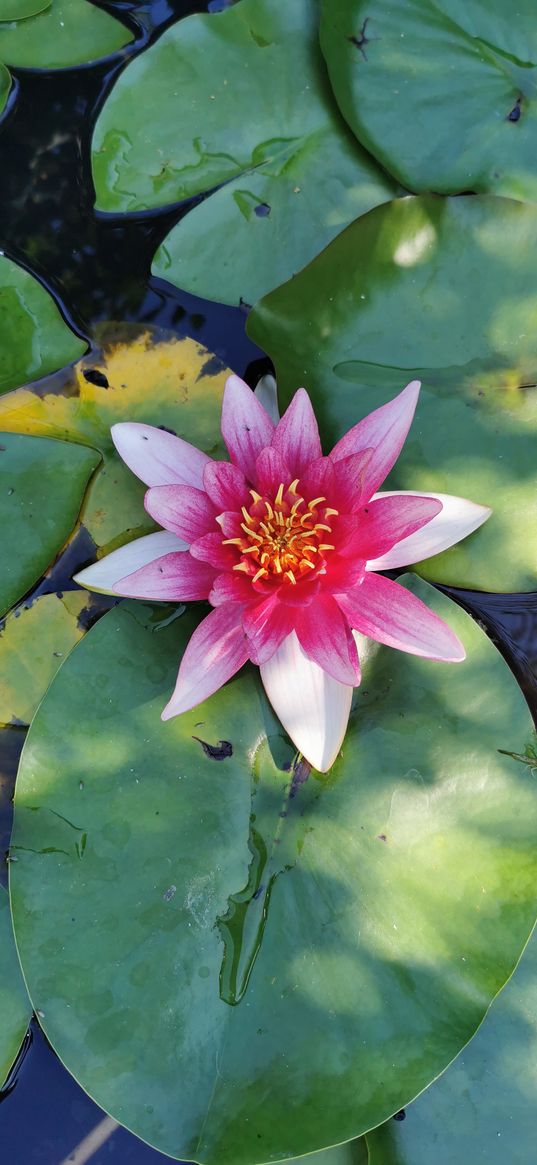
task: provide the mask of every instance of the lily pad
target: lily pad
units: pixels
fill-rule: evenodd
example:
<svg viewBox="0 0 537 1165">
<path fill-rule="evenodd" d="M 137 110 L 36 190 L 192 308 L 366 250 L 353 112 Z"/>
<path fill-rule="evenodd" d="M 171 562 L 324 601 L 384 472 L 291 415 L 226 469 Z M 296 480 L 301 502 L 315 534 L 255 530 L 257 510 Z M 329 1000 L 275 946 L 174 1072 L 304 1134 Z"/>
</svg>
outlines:
<svg viewBox="0 0 537 1165">
<path fill-rule="evenodd" d="M 8 896 L 4 888 L 0 885 L 0 1090 L 4 1084 L 22 1043 L 31 1018 L 31 1007 L 21 973 L 13 936 Z"/>
<path fill-rule="evenodd" d="M 0 114 L 2 113 L 6 106 L 12 86 L 12 79 L 8 69 L 0 62 Z"/>
<path fill-rule="evenodd" d="M 281 1165 L 321 1165 L 369 1165 L 368 1153 L 365 1138 L 361 1138 L 332 1148 L 308 1154 L 305 1163 L 303 1157 L 289 1159 Z"/>
<path fill-rule="evenodd" d="M 0 256 L 0 393 L 46 375 L 81 357 L 88 345 L 68 328 L 51 296 L 29 272 L 4 256 Z M 2 74 L 0 74 L 0 93 L 2 85 Z"/>
<path fill-rule="evenodd" d="M 0 22 L 8 22 L 22 20 L 35 15 L 50 7 L 52 0 L 0 0 Z"/>
<path fill-rule="evenodd" d="M 0 24 L 0 58 L 11 66 L 33 69 L 47 69 L 66 68 L 91 62 L 114 53 L 133 41 L 133 35 L 121 22 L 88 0 L 53 0 L 46 9 L 23 21 Z"/>
<path fill-rule="evenodd" d="M 358 0 L 322 0 L 321 41 L 335 95 L 343 113 L 359 140 L 410 190 L 452 193 L 468 191 L 489 192 L 535 201 L 537 197 L 537 31 L 533 0 L 520 0 L 515 12 L 500 0 Z"/>
<path fill-rule="evenodd" d="M 75 526 L 88 480 L 100 460 L 98 453 L 78 445 L 0 431 L 0 527 L 2 531 L 2 553 L 0 557 L 0 616 L 4 613 L 30 589 L 52 563 Z"/>
<path fill-rule="evenodd" d="M 223 388 L 229 370 L 208 350 L 190 338 L 178 339 L 171 332 L 139 325 L 109 325 L 100 331 L 101 347 L 58 378 L 52 378 L 33 389 L 22 389 L 0 398 L 0 429 L 58 438 L 65 442 L 76 442 L 90 446 L 102 455 L 102 466 L 92 482 L 84 504 L 82 520 L 98 547 L 109 550 L 137 535 L 155 528 L 143 506 L 144 487 L 116 455 L 110 433 L 111 425 L 119 421 L 140 421 L 167 428 L 214 456 L 224 455 L 220 440 L 220 417 Z"/>
<path fill-rule="evenodd" d="M 266 702 L 254 668 L 247 668 L 204 705 L 163 725 L 159 718 L 195 620 L 191 614 L 170 620 L 169 610 L 130 602 L 106 614 L 70 654 L 34 716 L 17 782 L 11 887 L 17 941 L 30 993 L 52 1045 L 85 1089 L 118 1120 L 171 1157 L 229 1165 L 294 1157 L 359 1135 L 401 1108 L 447 1065 L 477 1028 L 492 998 L 510 974 L 535 918 L 537 804 L 530 768 L 498 750 L 523 753 L 533 731 L 524 699 L 502 657 L 471 618 L 417 578 L 407 584 L 450 621 L 467 646 L 468 662 L 459 666 L 442 665 L 364 643 L 364 676 L 341 755 L 327 777 L 292 764 L 293 752 Z"/>
<path fill-rule="evenodd" d="M 328 445 L 371 410 L 384 403 L 415 377 L 422 379 L 422 391 L 414 425 L 386 488 L 418 489 L 462 495 L 493 508 L 493 516 L 479 531 L 451 550 L 420 565 L 419 572 L 437 582 L 489 591 L 537 590 L 537 494 L 535 479 L 537 436 L 537 334 L 534 325 L 537 296 L 537 207 L 480 195 L 445 200 L 428 197 L 402 199 L 376 209 L 355 223 L 303 272 L 260 302 L 248 320 L 248 334 L 274 358 L 283 406 L 301 383 L 310 391 Z"/>
<path fill-rule="evenodd" d="M 222 13 L 193 15 L 167 30 L 150 49 L 136 58 L 119 78 L 96 123 L 93 145 L 93 167 L 98 209 L 109 212 L 135 212 L 165 206 L 220 186 L 219 190 L 184 217 L 165 239 L 154 260 L 152 272 L 197 295 L 233 304 L 251 303 L 299 269 L 357 216 L 393 196 L 396 187 L 356 142 L 341 117 L 328 86 L 318 42 L 318 9 L 313 0 L 245 0 Z M 143 117 L 132 99 L 133 91 L 143 94 Z"/>
<path fill-rule="evenodd" d="M 0 725 L 28 725 L 41 699 L 64 658 L 84 633 L 84 623 L 81 617 L 88 606 L 89 596 L 80 590 L 62 594 L 50 594 L 38 597 L 32 604 L 8 615 L 5 625 L 0 632 Z"/>
<path fill-rule="evenodd" d="M 442 1077 L 408 1108 L 404 1122 L 392 1122 L 368 1134 L 369 1165 L 429 1165 L 432 1160 L 438 1165 L 465 1165 L 470 1161 L 484 1160 L 489 1165 L 528 1165 L 534 1156 L 535 1134 L 535 1101 L 537 1094 L 537 937 L 534 933 L 512 978 L 495 1001 L 478 1033 Z"/>
</svg>

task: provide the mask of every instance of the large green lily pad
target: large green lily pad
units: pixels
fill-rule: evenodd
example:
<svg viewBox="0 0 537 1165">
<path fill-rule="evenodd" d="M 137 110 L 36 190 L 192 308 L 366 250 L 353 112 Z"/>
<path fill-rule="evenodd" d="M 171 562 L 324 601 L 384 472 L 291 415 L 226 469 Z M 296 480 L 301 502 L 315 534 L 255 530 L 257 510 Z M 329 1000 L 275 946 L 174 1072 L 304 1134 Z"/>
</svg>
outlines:
<svg viewBox="0 0 537 1165">
<path fill-rule="evenodd" d="M 4 256 L 0 256 L 0 393 L 14 388 L 48 374 L 81 357 L 87 348 L 87 344 L 71 332 L 62 317 L 52 297 L 29 272 Z"/>
<path fill-rule="evenodd" d="M 44 10 L 22 21 L 0 24 L 0 58 L 11 66 L 35 69 L 49 69 L 70 67 L 91 62 L 114 53 L 133 41 L 132 33 L 118 20 L 88 0 L 52 0 L 51 4 Z"/>
<path fill-rule="evenodd" d="M 364 647 L 364 676 L 341 755 L 328 776 L 290 769 L 293 754 L 265 699 L 254 669 L 247 669 L 205 704 L 163 725 L 159 718 L 195 620 L 190 614 L 170 621 L 169 610 L 130 602 L 104 616 L 66 659 L 33 719 L 17 782 L 11 885 L 16 935 L 30 995 L 53 1046 L 82 1085 L 114 1117 L 163 1151 L 181 1159 L 240 1165 L 300 1155 L 359 1135 L 397 1111 L 441 1071 L 470 1037 L 514 965 L 534 921 L 537 808 L 534 779 L 528 767 L 499 749 L 523 754 L 531 739 L 531 721 L 522 695 L 501 656 L 470 617 L 416 578 L 408 585 L 448 619 L 465 642 L 469 658 L 463 666 L 440 665 L 371 645 Z"/>
<path fill-rule="evenodd" d="M 220 417 L 223 388 L 229 371 L 212 353 L 190 338 L 179 339 L 171 333 L 144 325 L 106 325 L 99 334 L 100 346 L 73 368 L 33 388 L 23 389 L 0 398 L 0 429 L 58 438 L 65 442 L 78 442 L 100 452 L 103 464 L 92 482 L 84 503 L 82 520 L 97 546 L 108 550 L 156 527 L 143 506 L 144 487 L 116 454 L 110 434 L 110 425 L 122 421 L 138 421 L 168 428 L 213 456 L 224 455 L 220 439 Z"/>
<path fill-rule="evenodd" d="M 0 528 L 2 532 L 2 552 L 0 556 L 0 616 L 4 613 L 30 589 L 52 563 L 75 526 L 88 480 L 100 460 L 99 454 L 94 450 L 62 442 L 0 431 Z"/>
<path fill-rule="evenodd" d="M 93 145 L 93 169 L 99 210 L 117 213 L 162 207 L 221 185 L 221 189 L 184 217 L 165 239 L 153 262 L 153 272 L 199 296 L 236 304 L 242 300 L 250 304 L 299 269 L 357 216 L 393 196 L 396 187 L 356 142 L 341 117 L 328 85 L 318 42 L 318 9 L 311 0 L 245 0 L 222 13 L 193 15 L 167 30 L 149 50 L 136 58 L 118 80 L 97 121 Z M 144 116 L 132 93 L 141 95 Z"/>
<path fill-rule="evenodd" d="M 343 113 L 359 139 L 406 187 L 416 191 L 432 190 L 445 193 L 468 191 L 489 192 L 535 201 L 537 196 L 537 28 L 533 0 L 521 0 L 514 9 L 499 0 L 372 0 L 323 0 L 321 39 L 334 91 Z"/>
<path fill-rule="evenodd" d="M 0 725 L 28 725 L 42 697 L 64 658 L 83 635 L 85 630 L 83 616 L 91 599 L 86 592 L 78 590 L 60 594 L 49 594 L 38 597 L 30 606 L 22 608 L 8 615 L 4 626 L 0 631 Z"/>
<path fill-rule="evenodd" d="M 493 508 L 493 517 L 466 542 L 418 567 L 421 573 L 437 582 L 490 591 L 537 590 L 537 334 L 534 323 L 537 300 L 537 207 L 485 196 L 442 200 L 429 197 L 407 198 L 376 209 L 353 225 L 297 277 L 264 299 L 249 317 L 248 332 L 275 360 L 282 405 L 286 404 L 297 387 L 304 383 L 312 395 L 327 446 L 367 413 L 398 393 L 413 377 L 421 378 L 423 387 L 416 418 L 401 456 L 386 488 L 430 490 L 465 496 Z"/>
<path fill-rule="evenodd" d="M 15 1060 L 31 1018 L 31 1007 L 21 973 L 13 936 L 8 896 L 4 888 L 0 885 L 0 1089 L 1 1089 Z"/>
<path fill-rule="evenodd" d="M 407 1109 L 405 1121 L 385 1125 L 368 1135 L 369 1165 L 429 1165 L 432 1160 L 438 1165 L 461 1165 L 481 1160 L 491 1165 L 529 1165 L 534 1156 L 535 1136 L 535 1102 L 537 1095 L 537 935 L 533 935 L 514 975 L 493 1004 L 480 1030 L 444 1075 Z"/>
</svg>

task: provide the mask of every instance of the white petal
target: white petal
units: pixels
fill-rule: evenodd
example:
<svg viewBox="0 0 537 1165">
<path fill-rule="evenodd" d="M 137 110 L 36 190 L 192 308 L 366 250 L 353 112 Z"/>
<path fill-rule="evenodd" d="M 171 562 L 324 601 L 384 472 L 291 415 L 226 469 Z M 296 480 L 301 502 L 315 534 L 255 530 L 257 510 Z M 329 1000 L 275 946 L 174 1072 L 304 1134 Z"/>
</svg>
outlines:
<svg viewBox="0 0 537 1165">
<path fill-rule="evenodd" d="M 203 490 L 203 472 L 205 467 L 211 460 L 208 455 L 181 438 L 150 425 L 134 422 L 120 422 L 112 426 L 111 435 L 118 453 L 129 468 L 149 487 L 173 484 L 189 485 Z"/>
<path fill-rule="evenodd" d="M 268 697 L 278 717 L 297 748 L 314 768 L 322 772 L 327 771 L 333 763 L 341 747 L 348 724 L 353 688 L 336 681 L 304 654 L 294 630 L 283 642 L 269 661 L 260 667 L 261 678 Z"/>
<path fill-rule="evenodd" d="M 188 544 L 169 531 L 159 531 L 133 541 L 113 552 L 74 576 L 74 580 L 81 586 L 101 593 L 118 594 L 114 589 L 115 584 L 121 579 L 153 561 L 169 553 L 188 549 Z"/>
<path fill-rule="evenodd" d="M 442 502 L 442 511 L 423 527 L 399 542 L 389 551 L 380 557 L 367 563 L 367 569 L 374 571 L 392 569 L 418 562 L 444 551 L 470 534 L 485 522 L 492 513 L 491 509 L 463 498 L 431 491 L 382 491 L 374 495 L 375 499 L 397 494 L 435 498 Z"/>
<path fill-rule="evenodd" d="M 277 424 L 280 418 L 277 395 L 277 386 L 275 378 L 270 374 L 265 374 L 258 382 L 254 391 L 255 395 L 275 424 Z"/>
</svg>

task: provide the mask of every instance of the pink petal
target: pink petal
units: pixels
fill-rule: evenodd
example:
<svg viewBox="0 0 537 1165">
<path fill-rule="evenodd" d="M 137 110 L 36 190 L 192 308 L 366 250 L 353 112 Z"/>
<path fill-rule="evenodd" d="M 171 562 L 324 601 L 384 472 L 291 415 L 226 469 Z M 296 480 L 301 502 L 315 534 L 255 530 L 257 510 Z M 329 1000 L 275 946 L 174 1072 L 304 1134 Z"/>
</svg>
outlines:
<svg viewBox="0 0 537 1165">
<path fill-rule="evenodd" d="M 272 438 L 272 446 L 280 451 L 290 468 L 293 478 L 298 477 L 312 461 L 320 457 L 322 452 L 317 423 L 310 399 L 304 388 L 299 388 L 277 426 Z"/>
<path fill-rule="evenodd" d="M 362 506 L 366 495 L 366 475 L 373 456 L 373 450 L 368 448 L 357 453 L 351 454 L 333 463 L 334 476 L 333 495 L 333 502 L 340 513 L 352 513 Z"/>
<path fill-rule="evenodd" d="M 132 422 L 114 424 L 111 429 L 111 435 L 118 453 L 129 468 L 148 486 L 157 486 L 171 484 L 191 485 L 199 488 L 203 488 L 203 471 L 210 458 L 200 450 L 180 438 L 165 431 L 149 425 Z"/>
<path fill-rule="evenodd" d="M 358 585 L 364 577 L 366 570 L 366 560 L 356 557 L 347 557 L 333 553 L 330 557 L 326 574 L 319 577 L 322 591 L 331 594 L 346 591 Z"/>
<path fill-rule="evenodd" d="M 243 616 L 244 627 L 250 643 L 250 657 L 254 663 L 261 664 L 266 662 L 273 655 L 284 639 L 293 630 L 294 618 L 294 613 L 280 602 L 277 595 L 273 594 L 254 606 L 250 606 Z"/>
<path fill-rule="evenodd" d="M 117 593 L 115 589 L 119 581 L 149 563 L 162 558 L 173 551 L 182 553 L 188 549 L 187 544 L 168 531 L 162 530 L 135 540 L 121 547 L 75 575 L 74 579 L 79 585 L 102 593 L 113 594 Z"/>
<path fill-rule="evenodd" d="M 329 457 L 318 457 L 310 463 L 301 475 L 299 488 L 307 500 L 320 496 L 325 497 L 331 501 L 334 490 L 334 467 Z"/>
<path fill-rule="evenodd" d="M 227 511 L 240 511 L 241 507 L 251 501 L 245 477 L 241 470 L 230 462 L 214 461 L 209 461 L 204 470 L 203 481 L 204 488 L 210 499 L 214 504 L 218 512 Z"/>
<path fill-rule="evenodd" d="M 242 529 L 242 524 L 244 520 L 242 513 L 234 511 L 225 511 L 217 515 L 216 522 L 221 532 L 222 539 L 244 537 L 244 532 Z"/>
<path fill-rule="evenodd" d="M 168 601 L 190 601 L 207 599 L 216 571 L 205 563 L 196 562 L 187 551 L 167 554 L 120 579 L 113 589 L 115 593 L 128 597 Z"/>
<path fill-rule="evenodd" d="M 321 597 L 298 618 L 295 630 L 302 647 L 307 656 L 332 677 L 340 683 L 355 686 L 359 686 L 361 677 L 357 649 L 348 622 L 334 598 L 329 595 Z"/>
<path fill-rule="evenodd" d="M 336 598 L 351 627 L 372 639 L 398 649 L 420 656 L 446 662 L 461 662 L 465 657 L 464 648 L 455 633 L 419 599 L 397 583 L 377 574 L 367 574 L 361 585 L 344 594 L 338 594 Z"/>
<path fill-rule="evenodd" d="M 193 558 L 209 564 L 219 571 L 232 570 L 239 560 L 237 548 L 223 544 L 223 536 L 220 532 L 206 534 L 191 544 L 190 553 Z"/>
<path fill-rule="evenodd" d="M 374 452 L 365 475 L 364 493 L 369 498 L 385 478 L 393 466 L 401 450 L 412 422 L 419 394 L 420 381 L 411 381 L 397 397 L 370 414 L 345 434 L 332 450 L 331 459 L 337 461 L 353 453 L 358 453 L 370 447 Z"/>
<path fill-rule="evenodd" d="M 255 480 L 256 488 L 260 494 L 270 497 L 276 494 L 280 484 L 286 486 L 291 483 L 292 474 L 283 457 L 282 453 L 278 450 L 269 446 L 262 451 L 256 460 L 256 473 Z"/>
<path fill-rule="evenodd" d="M 167 720 L 194 707 L 209 697 L 237 672 L 248 659 L 248 647 L 242 624 L 242 608 L 240 604 L 228 604 L 212 611 L 201 623 L 191 637 L 182 659 L 174 693 L 162 713 L 162 719 Z"/>
<path fill-rule="evenodd" d="M 272 421 L 249 387 L 239 377 L 232 375 L 226 382 L 223 400 L 221 426 L 222 434 L 232 461 L 239 466 L 250 481 L 254 480 L 256 459 L 263 448 L 271 443 L 274 426 Z"/>
<path fill-rule="evenodd" d="M 259 602 L 259 595 L 253 590 L 251 582 L 240 572 L 229 571 L 218 575 L 215 580 L 209 596 L 209 601 L 215 608 L 227 603 L 235 603 L 239 602 L 244 605 Z"/>
<path fill-rule="evenodd" d="M 367 570 L 387 570 L 418 562 L 442 552 L 469 535 L 487 520 L 492 512 L 489 508 L 455 496 L 438 493 L 428 493 L 424 496 L 435 498 L 442 503 L 442 510 L 422 529 L 398 542 L 393 548 L 372 561 L 368 562 Z M 396 494 L 384 492 L 377 497 L 407 496 L 406 491 L 400 491 Z M 412 491 L 412 496 L 419 496 L 416 491 Z"/>
<path fill-rule="evenodd" d="M 262 681 L 269 699 L 284 728 L 297 748 L 317 770 L 324 772 L 328 770 L 336 758 L 344 739 L 350 711 L 353 688 L 336 681 L 306 655 L 294 631 L 285 639 L 269 661 L 260 667 Z"/>
<path fill-rule="evenodd" d="M 355 554 L 365 558 L 369 561 L 388 551 L 401 539 L 420 529 L 433 519 L 442 510 L 441 502 L 428 496 L 409 495 L 405 497 L 398 495 L 372 500 L 353 517 L 355 524 L 354 532 L 343 547 L 338 539 L 338 548 L 345 556 Z"/>
<path fill-rule="evenodd" d="M 206 533 L 215 526 L 216 511 L 204 491 L 191 486 L 167 485 L 153 487 L 148 490 L 145 496 L 144 503 L 147 512 L 164 528 L 171 531 L 189 543 Z"/>
</svg>

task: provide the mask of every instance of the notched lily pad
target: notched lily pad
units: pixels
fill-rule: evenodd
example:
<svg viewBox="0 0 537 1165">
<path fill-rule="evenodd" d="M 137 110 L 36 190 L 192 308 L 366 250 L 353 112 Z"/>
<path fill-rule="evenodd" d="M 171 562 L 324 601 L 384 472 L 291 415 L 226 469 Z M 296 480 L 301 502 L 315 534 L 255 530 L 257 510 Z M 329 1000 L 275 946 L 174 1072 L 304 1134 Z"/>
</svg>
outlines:
<svg viewBox="0 0 537 1165">
<path fill-rule="evenodd" d="M 121 421 L 139 421 L 165 427 L 214 456 L 222 455 L 220 440 L 220 416 L 223 387 L 229 371 L 212 353 L 190 338 L 179 339 L 169 332 L 143 325 L 105 325 L 97 335 L 101 345 L 73 368 L 32 388 L 21 389 L 0 399 L 0 428 L 58 438 L 63 442 L 89 446 L 101 455 L 102 463 L 88 490 L 82 513 L 83 523 L 99 549 L 107 552 L 124 542 L 155 528 L 143 505 L 144 487 L 116 455 L 110 433 L 111 424 Z"/>
<path fill-rule="evenodd" d="M 180 655 L 197 621 L 189 613 L 170 623 L 168 611 L 129 602 L 107 614 L 73 650 L 50 687 L 31 725 L 17 784 L 11 884 L 17 941 L 34 1006 L 44 1013 L 45 1032 L 71 1072 L 100 1104 L 149 1143 L 176 1158 L 230 1165 L 289 1158 L 359 1135 L 402 1108 L 445 1067 L 476 1029 L 495 993 L 510 975 L 534 921 L 537 808 L 532 772 L 500 749 L 522 754 L 533 733 L 526 704 L 504 660 L 470 617 L 416 578 L 407 584 L 451 623 L 469 652 L 464 665 L 441 665 L 366 643 L 363 672 L 342 754 L 329 774 L 300 780 L 289 766 L 294 756 L 250 666 L 204 704 L 163 725 L 159 715 L 174 682 Z M 204 754 L 195 738 L 231 741 L 234 753 L 220 765 Z"/>
<path fill-rule="evenodd" d="M 306 0 L 245 0 L 221 14 L 195 14 L 169 28 L 156 43 L 132 62 L 116 83 L 97 120 L 93 144 L 93 170 L 99 211 L 134 212 L 165 206 L 221 186 L 173 228 L 155 255 L 152 272 L 197 295 L 237 305 L 242 301 L 250 304 L 299 269 L 353 219 L 393 195 L 396 187 L 354 140 L 339 113 L 328 87 L 319 48 L 317 4 Z M 144 116 L 132 105 L 132 89 L 144 94 Z"/>
<path fill-rule="evenodd" d="M 454 193 L 467 191 L 488 192 L 534 201 L 537 197 L 537 30 L 533 0 L 521 0 L 514 10 L 500 0 L 347 0 L 322 0 L 321 42 L 334 92 L 344 115 L 356 136 L 409 190 Z"/>
<path fill-rule="evenodd" d="M 285 406 L 298 385 L 303 383 L 312 395 L 327 447 L 365 414 L 384 403 L 413 378 L 422 379 L 422 391 L 413 427 L 385 488 L 443 492 L 466 497 L 493 508 L 493 516 L 480 530 L 452 549 L 418 566 L 421 574 L 437 582 L 486 591 L 537 591 L 537 492 L 535 485 L 537 430 L 537 335 L 534 324 L 537 299 L 537 208 L 505 199 L 477 196 L 442 200 L 430 197 L 406 198 L 373 210 L 353 225 L 294 279 L 262 300 L 248 319 L 248 333 L 276 362 L 281 406 Z"/>
</svg>

